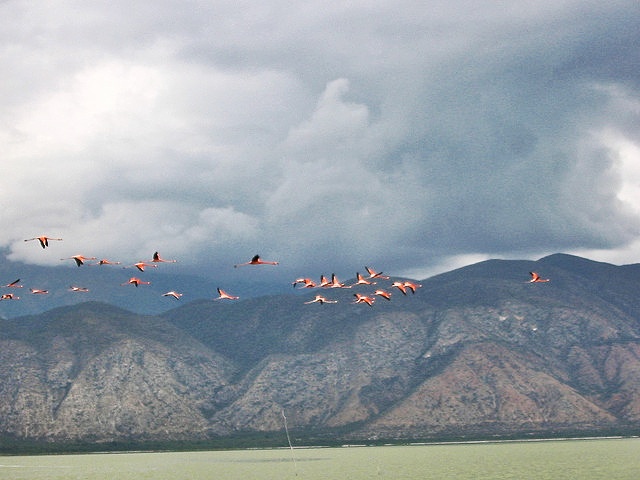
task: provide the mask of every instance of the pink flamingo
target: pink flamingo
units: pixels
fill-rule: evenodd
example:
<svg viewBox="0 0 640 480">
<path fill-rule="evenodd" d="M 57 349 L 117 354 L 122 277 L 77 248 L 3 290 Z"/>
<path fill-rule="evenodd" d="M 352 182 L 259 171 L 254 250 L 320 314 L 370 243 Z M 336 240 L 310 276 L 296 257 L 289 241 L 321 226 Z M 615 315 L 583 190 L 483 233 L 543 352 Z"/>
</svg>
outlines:
<svg viewBox="0 0 640 480">
<path fill-rule="evenodd" d="M 539 283 L 548 282 L 551 280 L 541 278 L 538 273 L 534 272 L 529 272 L 532 278 L 531 279 L 528 283 Z"/>
<path fill-rule="evenodd" d="M 142 261 L 140 261 L 130 266 L 132 266 L 138 269 L 139 271 L 144 272 L 144 270 L 146 267 L 150 267 L 157 268 L 157 266 L 156 264 L 152 264 Z"/>
<path fill-rule="evenodd" d="M 238 296 L 234 296 L 229 294 L 220 288 L 218 286 L 217 291 L 219 295 L 219 296 L 213 300 L 222 300 L 226 299 L 231 300 L 236 300 L 240 298 Z"/>
<path fill-rule="evenodd" d="M 399 289 L 403 294 L 404 295 L 406 295 L 406 287 L 404 283 L 405 282 L 396 281 L 392 283 L 392 287 L 395 287 Z"/>
<path fill-rule="evenodd" d="M 69 290 L 75 292 L 88 292 L 89 290 L 88 288 L 84 287 L 74 286 L 70 286 Z"/>
<path fill-rule="evenodd" d="M 75 255 L 75 256 L 63 258 L 60 260 L 73 259 L 76 263 L 79 268 L 87 260 L 94 260 L 97 258 L 95 257 L 86 257 L 82 255 Z"/>
<path fill-rule="evenodd" d="M 175 263 L 178 261 L 176 260 L 168 260 L 162 259 L 157 251 L 153 254 L 153 257 L 151 261 L 154 262 L 159 263 L 157 262 L 171 263 Z"/>
<path fill-rule="evenodd" d="M 367 266 L 365 266 L 366 271 L 369 273 L 369 278 L 371 279 L 375 278 L 386 279 L 386 280 L 390 279 L 390 277 L 382 274 L 382 272 L 377 272 L 371 268 Z"/>
<path fill-rule="evenodd" d="M 358 272 L 356 274 L 356 282 L 351 286 L 360 285 L 374 285 L 377 283 L 366 279 Z"/>
<path fill-rule="evenodd" d="M 121 285 L 125 285 L 132 284 L 136 286 L 134 287 L 137 287 L 142 284 L 143 285 L 148 285 L 152 282 L 147 281 L 143 281 L 140 279 L 136 277 L 131 277 L 128 281 L 121 284 Z"/>
<path fill-rule="evenodd" d="M 332 278 L 330 283 L 327 287 L 334 288 L 351 288 L 351 286 L 348 286 L 341 282 L 339 282 L 335 274 L 336 273 L 332 273 Z"/>
<path fill-rule="evenodd" d="M 256 254 L 250 261 L 244 263 L 236 264 L 235 263 L 234 268 L 236 268 L 240 266 L 249 265 L 277 265 L 280 263 L 276 261 L 266 261 L 261 259 L 259 255 Z"/>
<path fill-rule="evenodd" d="M 12 282 L 8 284 L 4 285 L 4 287 L 11 288 L 23 288 L 23 285 L 19 285 L 20 279 L 17 279 Z"/>
<path fill-rule="evenodd" d="M 176 299 L 177 300 L 179 300 L 182 295 L 184 294 L 173 291 L 170 291 L 165 293 L 164 292 L 163 296 L 170 296 Z"/>
<path fill-rule="evenodd" d="M 15 295 L 11 293 L 6 293 L 8 294 L 3 294 L 0 296 L 0 300 L 17 300 L 21 298 Z"/>
<path fill-rule="evenodd" d="M 23 240 L 26 242 L 29 241 L 38 240 L 40 244 L 43 249 L 49 246 L 49 242 L 50 240 L 61 241 L 64 239 L 60 238 L 55 238 L 44 236 L 41 236 Z"/>
<path fill-rule="evenodd" d="M 391 293 L 381 289 L 379 289 L 374 292 L 374 295 L 377 295 L 382 297 L 389 301 L 391 300 Z"/>
<path fill-rule="evenodd" d="M 31 293 L 34 294 L 47 294 L 49 293 L 48 290 L 44 290 L 38 289 L 30 288 Z"/>
<path fill-rule="evenodd" d="M 373 304 L 375 300 L 375 298 L 369 296 L 363 295 L 359 293 L 355 293 L 354 295 L 356 299 L 354 303 L 358 304 L 359 303 L 365 303 L 369 305 L 369 306 L 373 306 Z"/>
<path fill-rule="evenodd" d="M 305 304 L 320 303 L 320 304 L 329 303 L 337 303 L 337 300 L 328 300 L 328 299 L 321 295 L 316 295 L 314 299 L 303 303 Z"/>
<path fill-rule="evenodd" d="M 317 285 L 313 281 L 313 280 L 309 278 L 299 278 L 292 282 L 292 286 L 295 288 L 297 284 L 303 284 L 302 288 L 313 288 Z"/>
<path fill-rule="evenodd" d="M 421 284 L 417 284 L 409 281 L 405 281 L 404 284 L 404 286 L 412 291 L 412 293 L 415 293 L 416 289 L 422 287 L 422 285 Z"/>
<path fill-rule="evenodd" d="M 97 263 L 91 265 L 101 265 L 99 266 L 106 265 L 119 265 L 122 263 L 120 262 L 113 262 L 107 259 L 102 259 L 97 262 Z"/>
</svg>

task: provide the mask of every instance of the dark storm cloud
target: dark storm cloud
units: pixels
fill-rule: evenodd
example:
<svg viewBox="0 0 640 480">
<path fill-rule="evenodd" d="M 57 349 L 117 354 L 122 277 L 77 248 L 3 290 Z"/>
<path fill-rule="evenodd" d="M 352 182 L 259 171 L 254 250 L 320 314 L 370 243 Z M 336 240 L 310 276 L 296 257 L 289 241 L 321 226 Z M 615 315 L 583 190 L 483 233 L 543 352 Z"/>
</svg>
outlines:
<svg viewBox="0 0 640 480">
<path fill-rule="evenodd" d="M 53 2 L 38 10 L 26 2 L 7 2 L 0 6 L 3 46 L 0 58 L 8 75 L 2 86 L 4 108 L 0 118 L 0 138 L 13 172 L 2 180 L 4 234 L 0 239 L 16 258 L 42 262 L 20 239 L 47 230 L 75 239 L 64 247 L 74 250 L 89 244 L 111 256 L 136 257 L 154 248 L 168 249 L 188 263 L 231 264 L 256 251 L 281 258 L 284 274 L 322 268 L 353 270 L 366 261 L 396 272 L 431 272 L 459 261 L 493 256 L 527 256 L 562 251 L 597 251 L 605 257 L 633 261 L 640 222 L 640 202 L 631 193 L 637 182 L 639 95 L 638 69 L 640 13 L 633 2 L 551 2 L 547 4 L 455 2 L 352 3 L 346 6 L 276 2 L 99 3 Z M 38 193 L 49 199 L 44 207 L 30 202 Z"/>
</svg>

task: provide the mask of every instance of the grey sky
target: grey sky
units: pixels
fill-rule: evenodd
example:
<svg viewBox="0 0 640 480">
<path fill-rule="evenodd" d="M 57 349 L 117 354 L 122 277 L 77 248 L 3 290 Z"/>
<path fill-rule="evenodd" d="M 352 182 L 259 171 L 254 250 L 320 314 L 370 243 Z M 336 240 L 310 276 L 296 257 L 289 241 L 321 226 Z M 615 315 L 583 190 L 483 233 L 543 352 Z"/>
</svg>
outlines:
<svg viewBox="0 0 640 480">
<path fill-rule="evenodd" d="M 368 264 L 391 273 L 423 277 L 438 271 L 485 258 L 533 258 L 562 250 L 616 263 L 635 263 L 640 257 L 640 7 L 631 1 L 479 2 L 350 2 L 348 6 L 333 6 L 324 2 L 143 2 L 0 2 L 0 60 L 4 77 L 0 85 L 0 134 L 4 171 L 0 179 L 0 243 L 12 259 L 41 264 L 60 264 L 59 258 L 79 253 L 129 262 L 147 259 L 155 249 L 189 267 L 223 269 L 257 254 L 279 261 L 282 276 L 354 271 Z M 64 237 L 52 254 L 22 240 L 43 234 Z"/>
</svg>

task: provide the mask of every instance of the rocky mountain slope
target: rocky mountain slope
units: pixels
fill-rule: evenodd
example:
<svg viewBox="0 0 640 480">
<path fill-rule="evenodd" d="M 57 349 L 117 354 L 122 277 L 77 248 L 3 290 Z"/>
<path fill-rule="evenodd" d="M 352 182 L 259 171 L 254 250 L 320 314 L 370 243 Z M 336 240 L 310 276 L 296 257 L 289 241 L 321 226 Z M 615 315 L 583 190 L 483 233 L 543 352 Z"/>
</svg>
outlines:
<svg viewBox="0 0 640 480">
<path fill-rule="evenodd" d="M 640 427 L 640 265 L 614 266 L 558 253 L 535 262 L 490 260 L 426 279 L 416 293 L 404 295 L 394 288 L 391 302 L 378 298 L 373 306 L 353 304 L 354 292 L 369 292 L 373 287 L 363 286 L 264 297 L 227 303 L 204 300 L 187 303 L 160 316 L 141 316 L 103 303 L 91 302 L 1 322 L 0 329 L 0 434 L 6 438 L 102 442 L 122 439 L 147 440 L 197 440 L 250 432 L 282 431 L 284 411 L 291 429 L 301 434 L 350 439 L 414 439 L 456 436 L 521 435 L 634 430 Z M 338 304 L 303 304 L 319 292 L 338 300 Z M 528 284 L 531 269 L 551 279 L 548 283 Z M 377 286 L 390 287 L 390 281 L 379 281 Z"/>
</svg>

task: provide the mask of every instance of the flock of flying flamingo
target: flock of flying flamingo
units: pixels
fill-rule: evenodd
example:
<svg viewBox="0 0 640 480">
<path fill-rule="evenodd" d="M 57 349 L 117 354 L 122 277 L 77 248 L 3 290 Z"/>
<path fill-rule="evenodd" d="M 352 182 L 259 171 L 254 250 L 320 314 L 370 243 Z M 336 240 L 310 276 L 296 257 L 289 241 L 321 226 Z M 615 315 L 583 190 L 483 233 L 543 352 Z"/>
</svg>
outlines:
<svg viewBox="0 0 640 480">
<path fill-rule="evenodd" d="M 408 291 L 415 293 L 422 285 L 407 280 L 401 281 L 391 281 L 390 277 L 365 265 L 366 275 L 356 272 L 356 281 L 348 285 L 338 280 L 335 274 L 332 274 L 330 281 L 325 275 L 321 275 L 318 283 L 307 277 L 298 278 L 291 283 L 294 288 L 313 289 L 329 289 L 338 288 L 347 289 L 357 286 L 376 286 L 379 280 L 388 280 L 388 288 L 377 287 L 370 294 L 354 293 L 354 304 L 365 304 L 373 306 L 377 297 L 390 301 L 393 293 L 388 290 L 395 289 L 405 297 Z M 89 257 L 81 255 L 73 255 L 59 260 L 74 260 L 78 267 L 85 265 L 120 265 L 121 263 L 95 257 Z M 156 269 L 159 263 L 177 263 L 175 259 L 167 260 L 161 257 L 156 250 L 150 261 L 140 261 L 122 268 L 132 267 L 143 273 L 147 267 Z M 247 262 L 235 264 L 234 268 L 245 266 L 266 265 L 279 266 L 279 261 L 266 261 L 256 254 Z M 43 249 L 49 247 L 49 241 L 60 241 L 64 239 L 45 236 L 24 239 L 25 242 L 37 241 Z M 303 304 L 330 304 L 339 302 L 318 293 L 313 299 L 305 302 Z M 239 296 L 229 294 L 218 286 L 217 290 L 218 296 L 213 300 L 239 300 Z M 141 285 L 149 285 L 151 281 L 144 281 L 134 275 L 128 280 L 120 285 L 133 285 L 137 287 Z M 531 278 L 528 283 L 537 283 L 548 282 L 549 278 L 542 278 L 537 272 L 529 272 Z M 184 294 L 172 290 L 161 295 L 179 300 Z M 0 300 L 17 300 L 21 298 L 12 293 L 0 294 Z M 11 288 L 23 288 L 18 279 L 0 287 Z M 72 285 L 68 290 L 76 292 L 87 292 L 88 288 Z M 30 292 L 37 295 L 48 294 L 48 290 L 34 288 L 30 288 Z M 96 263 L 87 263 L 92 260 Z"/>
<path fill-rule="evenodd" d="M 350 288 L 361 285 L 370 286 L 377 285 L 377 280 L 391 280 L 389 276 L 384 275 L 365 265 L 368 276 L 363 275 L 359 272 L 356 272 L 356 281 L 352 284 L 348 285 L 338 280 L 335 274 L 331 274 L 331 281 L 325 275 L 321 275 L 319 284 L 315 282 L 310 278 L 298 278 L 291 284 L 295 288 Z M 389 290 L 395 288 L 401 293 L 406 296 L 408 290 L 415 294 L 416 289 L 423 285 L 408 281 L 392 281 L 389 285 L 388 289 L 378 287 L 371 294 L 355 293 L 353 295 L 355 299 L 353 303 L 357 304 L 361 303 L 373 306 L 378 296 L 390 302 L 392 294 Z M 308 304 L 317 303 L 321 304 L 330 303 L 337 303 L 337 300 L 333 300 L 329 299 L 323 295 L 319 294 L 314 297 L 316 298 L 303 303 Z"/>
</svg>

